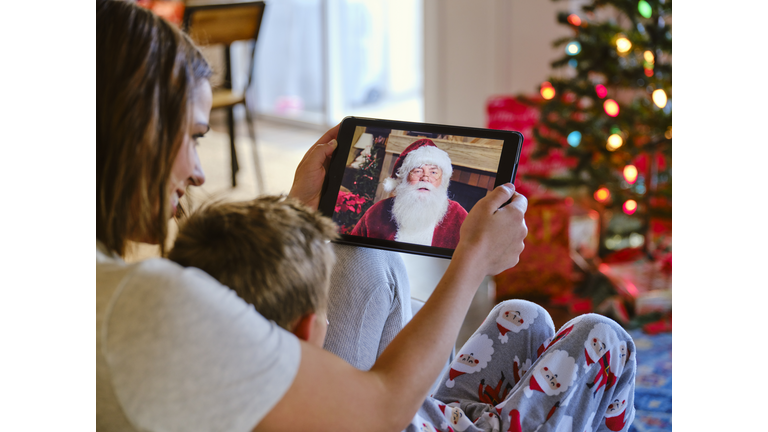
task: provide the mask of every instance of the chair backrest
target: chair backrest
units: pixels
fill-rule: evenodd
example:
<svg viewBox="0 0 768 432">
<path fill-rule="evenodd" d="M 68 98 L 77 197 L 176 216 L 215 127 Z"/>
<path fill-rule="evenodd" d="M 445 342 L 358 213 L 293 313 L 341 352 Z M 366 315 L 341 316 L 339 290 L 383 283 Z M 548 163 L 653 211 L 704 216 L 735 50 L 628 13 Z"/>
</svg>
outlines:
<svg viewBox="0 0 768 432">
<path fill-rule="evenodd" d="M 263 17 L 265 5 L 264 0 L 263 1 L 249 2 L 222 4 L 213 4 L 197 6 L 186 6 L 184 13 L 183 28 L 198 45 L 213 45 L 222 44 L 227 46 L 236 41 L 257 39 Z"/>
</svg>

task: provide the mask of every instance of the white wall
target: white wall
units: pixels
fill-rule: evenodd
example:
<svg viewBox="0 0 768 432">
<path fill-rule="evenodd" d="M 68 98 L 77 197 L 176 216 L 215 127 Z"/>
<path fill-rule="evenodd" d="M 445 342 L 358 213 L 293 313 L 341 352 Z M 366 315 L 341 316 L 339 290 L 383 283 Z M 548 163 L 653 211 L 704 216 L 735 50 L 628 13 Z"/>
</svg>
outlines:
<svg viewBox="0 0 768 432">
<path fill-rule="evenodd" d="M 550 0 L 482 0 L 474 1 L 442 0 L 424 0 L 425 38 L 425 121 L 479 127 L 486 126 L 485 104 L 489 97 L 502 94 L 535 93 L 539 84 L 551 74 L 550 62 L 561 55 L 559 49 L 552 48 L 552 40 L 569 34 L 569 30 L 555 21 L 558 10 L 571 10 L 572 4 L 567 1 L 554 2 Z"/>
</svg>

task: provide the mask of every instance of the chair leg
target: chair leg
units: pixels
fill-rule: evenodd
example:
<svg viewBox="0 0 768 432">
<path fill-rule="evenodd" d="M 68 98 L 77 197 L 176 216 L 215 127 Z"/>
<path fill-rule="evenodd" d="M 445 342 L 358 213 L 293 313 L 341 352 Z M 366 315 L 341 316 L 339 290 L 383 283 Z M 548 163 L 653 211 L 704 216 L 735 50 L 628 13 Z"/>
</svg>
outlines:
<svg viewBox="0 0 768 432">
<path fill-rule="evenodd" d="M 258 152 L 254 122 L 247 104 L 243 104 L 245 110 L 246 120 L 250 135 L 253 142 L 251 147 L 254 165 L 254 168 L 256 180 L 256 189 L 258 196 L 264 192 L 264 182 L 262 169 Z"/>
<path fill-rule="evenodd" d="M 234 114 L 233 107 L 229 107 L 227 110 L 227 122 L 230 138 L 231 166 L 231 173 L 232 187 L 236 187 L 236 175 L 239 169 L 235 144 L 235 135 L 234 118 Z"/>
</svg>

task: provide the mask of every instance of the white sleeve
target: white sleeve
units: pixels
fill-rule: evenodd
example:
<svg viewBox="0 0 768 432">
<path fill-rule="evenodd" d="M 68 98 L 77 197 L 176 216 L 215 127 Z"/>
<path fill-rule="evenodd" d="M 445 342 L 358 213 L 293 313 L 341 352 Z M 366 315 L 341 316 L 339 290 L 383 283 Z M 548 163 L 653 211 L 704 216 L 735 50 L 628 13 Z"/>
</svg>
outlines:
<svg viewBox="0 0 768 432">
<path fill-rule="evenodd" d="M 113 387 L 124 412 L 136 428 L 142 430 L 215 430 L 250 431 L 278 402 L 290 386 L 297 372 L 300 359 L 300 346 L 297 338 L 264 318 L 227 288 L 200 270 L 182 268 L 165 260 L 149 260 L 128 276 L 124 286 L 114 298 L 105 321 L 106 333 L 102 348 L 110 370 Z"/>
</svg>

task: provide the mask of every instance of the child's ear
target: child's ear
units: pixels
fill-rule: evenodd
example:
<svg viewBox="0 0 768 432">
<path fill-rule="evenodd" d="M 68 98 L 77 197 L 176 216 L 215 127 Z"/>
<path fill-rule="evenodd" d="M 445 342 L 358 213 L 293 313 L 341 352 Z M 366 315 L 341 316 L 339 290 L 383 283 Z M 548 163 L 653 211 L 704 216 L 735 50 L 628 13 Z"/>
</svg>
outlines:
<svg viewBox="0 0 768 432">
<path fill-rule="evenodd" d="M 305 341 L 309 341 L 313 335 L 314 326 L 318 316 L 314 313 L 309 313 L 300 317 L 293 326 L 292 333 L 300 339 Z"/>
</svg>

